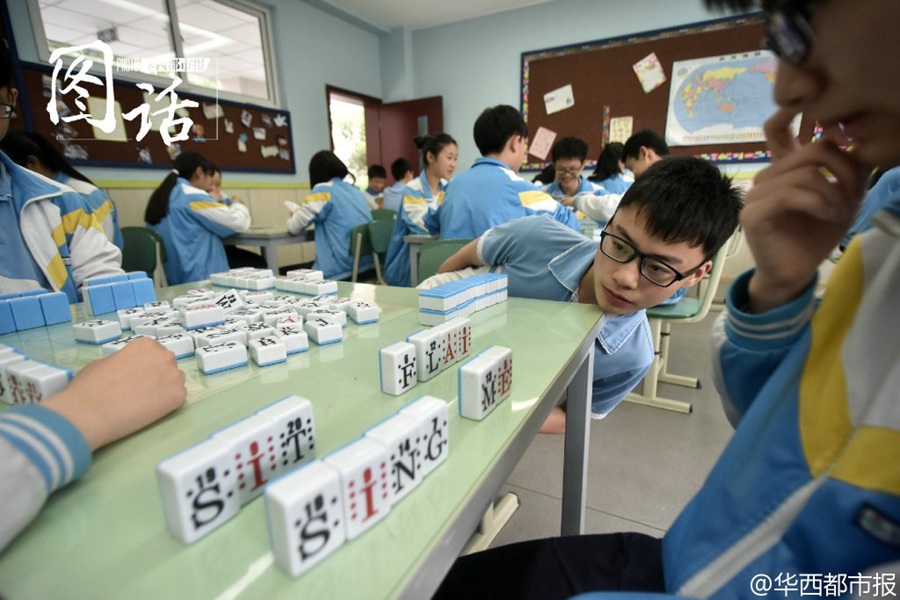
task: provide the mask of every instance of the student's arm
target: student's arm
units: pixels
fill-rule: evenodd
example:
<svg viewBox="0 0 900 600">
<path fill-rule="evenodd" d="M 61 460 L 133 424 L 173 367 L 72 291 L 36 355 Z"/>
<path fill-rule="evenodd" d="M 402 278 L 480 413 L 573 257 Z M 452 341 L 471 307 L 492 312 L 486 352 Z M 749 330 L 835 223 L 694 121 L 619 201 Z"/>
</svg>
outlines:
<svg viewBox="0 0 900 600">
<path fill-rule="evenodd" d="M 326 191 L 320 191 L 309 194 L 298 206 L 291 215 L 287 221 L 287 227 L 289 232 L 293 235 L 297 235 L 308 227 L 316 218 L 319 213 L 323 211 L 325 207 L 331 199 L 331 193 Z"/>
<path fill-rule="evenodd" d="M 174 355 L 153 340 L 144 339 L 133 342 L 117 353 L 91 363 L 81 370 L 64 390 L 39 405 L 18 405 L 0 416 L 0 518 L 0 551 L 38 514 L 48 495 L 81 476 L 90 466 L 92 451 L 141 429 L 179 407 L 185 400 L 184 374 L 176 367 Z"/>
<path fill-rule="evenodd" d="M 405 193 L 402 199 L 401 208 L 401 216 L 412 232 L 426 233 L 427 229 L 424 220 L 429 211 L 428 201 L 423 197 L 412 194 Z"/>
<path fill-rule="evenodd" d="M 480 238 L 474 240 L 459 250 L 445 261 L 438 269 L 438 273 L 446 273 L 460 270 L 469 267 L 479 267 L 485 265 L 478 256 L 478 246 Z"/>
<path fill-rule="evenodd" d="M 243 203 L 234 201 L 229 205 L 217 201 L 210 196 L 203 196 L 190 200 L 189 205 L 191 214 L 195 216 L 202 226 L 220 237 L 227 237 L 236 233 L 242 233 L 249 229 L 251 222 L 251 216 L 249 211 Z"/>
<path fill-rule="evenodd" d="M 610 194 L 603 189 L 601 194 L 591 193 L 586 192 L 578 194 L 574 197 L 572 205 L 575 210 L 583 213 L 593 220 L 603 223 L 607 222 L 611 219 L 617 208 L 621 200 L 622 196 L 618 194 Z"/>
<path fill-rule="evenodd" d="M 109 239 L 95 215 L 85 212 L 81 212 L 76 219 L 63 219 L 63 227 L 66 231 L 71 227 L 71 238 L 69 242 L 70 263 L 76 288 L 80 295 L 85 280 L 95 277 L 103 277 L 124 273 L 121 267 L 122 253 Z"/>
</svg>

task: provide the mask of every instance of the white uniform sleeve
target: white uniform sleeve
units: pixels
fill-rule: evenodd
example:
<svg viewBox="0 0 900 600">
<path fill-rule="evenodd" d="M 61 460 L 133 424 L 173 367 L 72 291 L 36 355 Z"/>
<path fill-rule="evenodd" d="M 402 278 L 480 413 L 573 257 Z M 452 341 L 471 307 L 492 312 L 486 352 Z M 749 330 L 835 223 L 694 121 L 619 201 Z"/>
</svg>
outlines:
<svg viewBox="0 0 900 600">
<path fill-rule="evenodd" d="M 251 216 L 248 208 L 240 202 L 233 202 L 229 205 L 213 200 L 210 196 L 210 200 L 194 201 L 190 202 L 190 207 L 193 212 L 216 226 L 211 229 L 221 236 L 221 227 L 236 233 L 242 233 L 247 231 L 251 224 Z"/>
<path fill-rule="evenodd" d="M 595 195 L 591 193 L 581 193 L 574 196 L 574 208 L 583 213 L 593 220 L 600 222 L 606 222 L 610 220 L 615 212 L 623 195 L 615 194 L 611 194 Z"/>
<path fill-rule="evenodd" d="M 73 233 L 69 247 L 72 271 L 76 287 L 80 295 L 85 280 L 95 277 L 104 277 L 124 273 L 121 267 L 122 259 L 121 251 L 108 238 L 94 215 L 85 213 L 82 218 L 89 220 L 78 224 Z"/>
<path fill-rule="evenodd" d="M 0 513 L 0 550 L 6 547 L 23 528 L 34 519 L 46 501 L 48 494 L 38 470 L 34 466 L 25 456 L 4 439 L 0 437 L 0 505 L 3 509 Z"/>
<path fill-rule="evenodd" d="M 287 227 L 289 232 L 293 235 L 297 235 L 309 226 L 309 225 L 322 210 L 330 199 L 330 193 L 324 192 L 318 192 L 320 193 L 310 194 L 292 215 L 287 221 Z"/>
</svg>

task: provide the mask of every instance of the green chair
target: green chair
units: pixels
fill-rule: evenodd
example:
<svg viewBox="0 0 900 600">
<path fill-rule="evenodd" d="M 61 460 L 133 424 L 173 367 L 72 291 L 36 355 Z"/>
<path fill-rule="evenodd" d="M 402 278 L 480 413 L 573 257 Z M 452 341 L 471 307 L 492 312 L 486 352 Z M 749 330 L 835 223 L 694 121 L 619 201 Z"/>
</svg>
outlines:
<svg viewBox="0 0 900 600">
<path fill-rule="evenodd" d="M 472 240 L 467 239 L 443 239 L 426 242 L 422 246 L 418 257 L 417 280 L 420 284 L 426 279 L 437 273 L 438 269 L 443 262 Z"/>
<path fill-rule="evenodd" d="M 122 261 L 122 267 L 126 272 L 137 271 L 145 271 L 152 280 L 158 264 L 164 263 L 167 257 L 165 248 L 161 235 L 154 230 L 144 227 L 123 227 L 121 230 L 124 241 Z M 164 285 L 164 282 L 156 282 L 160 285 Z"/>
<path fill-rule="evenodd" d="M 368 224 L 368 232 L 377 278 L 380 284 L 384 285 L 388 285 L 383 276 L 382 265 L 389 247 L 394 227 L 394 221 L 386 219 L 378 219 Z"/>
<path fill-rule="evenodd" d="M 372 217 L 375 220 L 388 220 L 392 221 L 396 219 L 397 213 L 390 209 L 385 209 L 371 209 Z"/>
</svg>

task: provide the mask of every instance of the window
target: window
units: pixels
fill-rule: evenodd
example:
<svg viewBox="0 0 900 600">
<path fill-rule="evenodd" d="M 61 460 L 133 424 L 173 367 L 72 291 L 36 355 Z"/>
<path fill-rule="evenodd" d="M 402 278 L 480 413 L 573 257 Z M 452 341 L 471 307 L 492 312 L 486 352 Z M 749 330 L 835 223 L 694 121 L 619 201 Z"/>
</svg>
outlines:
<svg viewBox="0 0 900 600">
<path fill-rule="evenodd" d="M 366 134 L 365 107 L 362 98 L 328 89 L 328 103 L 333 151 L 344 163 L 355 177 L 357 186 L 364 189 L 368 187 L 368 176 Z"/>
<path fill-rule="evenodd" d="M 183 83 L 179 89 L 209 95 L 209 90 L 218 90 L 221 96 L 243 101 L 250 100 L 275 106 L 276 100 L 268 12 L 238 0 L 31 0 L 32 21 L 41 60 L 49 61 L 50 54 L 56 49 L 88 44 L 98 39 L 108 44 L 117 59 L 132 59 L 147 65 L 176 57 L 213 59 L 205 73 L 190 72 L 182 74 Z M 129 78 L 127 73 L 116 72 L 116 77 Z"/>
</svg>

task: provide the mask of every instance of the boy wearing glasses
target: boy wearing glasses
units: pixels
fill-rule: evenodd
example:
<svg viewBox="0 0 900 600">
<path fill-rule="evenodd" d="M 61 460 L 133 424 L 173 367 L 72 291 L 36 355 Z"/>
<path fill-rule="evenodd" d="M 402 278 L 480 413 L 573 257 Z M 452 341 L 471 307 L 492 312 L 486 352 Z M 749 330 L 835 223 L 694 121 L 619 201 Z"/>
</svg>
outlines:
<svg viewBox="0 0 900 600">
<path fill-rule="evenodd" d="M 581 174 L 587 159 L 588 145 L 583 140 L 573 137 L 565 137 L 556 142 L 551 151 L 551 157 L 555 171 L 555 181 L 543 187 L 543 191 L 559 201 L 566 199 L 570 200 L 578 194 L 585 193 L 608 193 L 600 186 L 588 180 Z"/>
<path fill-rule="evenodd" d="M 558 203 L 536 185 L 521 178 L 518 173 L 527 153 L 528 128 L 517 109 L 507 105 L 498 105 L 484 110 L 474 124 L 474 139 L 482 155 L 469 170 L 456 176 L 447 187 L 443 202 L 437 210 L 426 215 L 425 224 L 428 229 L 442 238 L 456 238 L 469 239 L 477 237 L 493 226 L 530 214 L 548 213 L 555 219 L 578 231 L 579 226 L 574 213 Z"/>
<path fill-rule="evenodd" d="M 653 360 L 654 349 L 644 309 L 658 304 L 677 291 L 695 284 L 712 268 L 710 259 L 735 231 L 740 205 L 740 194 L 712 163 L 691 157 L 668 158 L 649 168 L 624 195 L 615 214 L 603 231 L 600 245 L 549 219 L 536 216 L 512 221 L 488 231 L 448 259 L 439 269 L 441 273 L 485 265 L 500 268 L 508 275 L 510 296 L 597 304 L 607 317 L 596 342 L 592 417 L 603 418 L 640 382 Z M 545 433 L 565 431 L 565 412 L 556 407 L 542 428 Z"/>
<path fill-rule="evenodd" d="M 718 383 L 727 415 L 738 428 L 704 484 L 660 542 L 634 534 L 576 536 L 516 544 L 459 559 L 436 597 L 520 597 L 561 598 L 592 590 L 657 591 L 690 598 L 748 598 L 770 596 L 894 597 L 900 568 L 900 328 L 900 193 L 872 218 L 875 227 L 856 236 L 832 274 L 821 302 L 816 299 L 817 268 L 838 244 L 857 213 L 868 171 L 900 163 L 900 61 L 883 59 L 900 55 L 900 3 L 895 0 L 766 0 L 761 3 L 767 23 L 767 46 L 781 58 L 773 95 L 780 108 L 764 125 L 773 162 L 755 178 L 740 219 L 756 267 L 738 278 L 729 291 L 725 316 L 714 329 Z M 800 111 L 822 124 L 825 133 L 818 141 L 801 145 L 792 135 L 789 124 Z M 747 10 L 760 4 L 753 0 L 707 0 L 707 5 Z"/>
<path fill-rule="evenodd" d="M 81 302 L 80 290 L 85 279 L 122 273 L 120 250 L 108 240 L 89 203 L 70 188 L 24 169 L 0 152 L 0 244 L 4 250 L 0 265 L 0 294 L 42 288 L 66 292 L 70 303 Z M 12 85 L 12 63 L 8 48 L 0 41 L 0 118 L 0 140 L 6 135 L 18 92 Z"/>
</svg>

